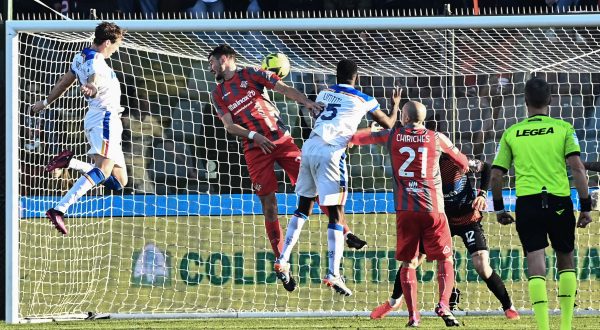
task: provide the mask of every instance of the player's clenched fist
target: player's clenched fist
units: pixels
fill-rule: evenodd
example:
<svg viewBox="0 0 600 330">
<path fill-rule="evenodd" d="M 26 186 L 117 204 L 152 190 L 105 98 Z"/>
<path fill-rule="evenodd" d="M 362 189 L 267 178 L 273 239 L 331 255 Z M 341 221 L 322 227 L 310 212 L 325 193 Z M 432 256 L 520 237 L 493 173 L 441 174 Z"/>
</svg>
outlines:
<svg viewBox="0 0 600 330">
<path fill-rule="evenodd" d="M 38 101 L 34 104 L 31 107 L 31 111 L 34 113 L 38 113 L 44 109 L 45 109 L 47 105 L 47 101 L 43 100 L 39 100 L 41 101 Z"/>
<path fill-rule="evenodd" d="M 80 87 L 81 92 L 87 97 L 92 97 L 92 98 L 96 96 L 97 92 L 98 91 L 96 86 L 92 83 L 86 83 Z"/>
</svg>

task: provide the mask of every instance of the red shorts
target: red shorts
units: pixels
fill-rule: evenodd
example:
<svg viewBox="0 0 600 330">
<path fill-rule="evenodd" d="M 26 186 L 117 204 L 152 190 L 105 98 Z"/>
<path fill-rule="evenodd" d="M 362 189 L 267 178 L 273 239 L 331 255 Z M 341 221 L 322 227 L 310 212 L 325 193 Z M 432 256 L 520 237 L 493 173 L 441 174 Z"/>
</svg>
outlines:
<svg viewBox="0 0 600 330">
<path fill-rule="evenodd" d="M 422 244 L 428 260 L 442 260 L 452 255 L 452 242 L 448 222 L 444 213 L 436 213 L 405 211 L 397 211 L 396 224 L 397 244 L 395 257 L 397 260 L 407 262 L 418 257 L 420 244 Z"/>
<path fill-rule="evenodd" d="M 245 152 L 245 157 L 254 191 L 257 195 L 262 196 L 278 191 L 278 185 L 274 167 L 276 161 L 285 171 L 293 185 L 297 180 L 301 156 L 301 151 L 294 143 L 291 137 L 287 136 L 274 142 L 276 145 L 275 149 L 269 154 L 264 154 L 260 148 L 253 148 Z"/>
</svg>

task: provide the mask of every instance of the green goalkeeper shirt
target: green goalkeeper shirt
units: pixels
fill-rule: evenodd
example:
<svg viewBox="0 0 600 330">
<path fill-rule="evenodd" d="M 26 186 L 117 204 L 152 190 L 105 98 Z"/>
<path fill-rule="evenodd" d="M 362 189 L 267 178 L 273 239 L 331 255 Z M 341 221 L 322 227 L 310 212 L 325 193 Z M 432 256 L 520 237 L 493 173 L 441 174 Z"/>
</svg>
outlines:
<svg viewBox="0 0 600 330">
<path fill-rule="evenodd" d="M 570 186 L 566 169 L 565 159 L 572 155 L 579 155 L 580 149 L 577 136 L 572 125 L 564 121 L 543 115 L 535 115 L 509 127 L 502 136 L 493 165 L 493 167 L 498 168 L 506 172 L 514 162 L 516 178 L 516 196 L 524 196 L 542 193 L 542 187 L 546 187 L 548 193 L 558 196 L 570 196 Z"/>
</svg>

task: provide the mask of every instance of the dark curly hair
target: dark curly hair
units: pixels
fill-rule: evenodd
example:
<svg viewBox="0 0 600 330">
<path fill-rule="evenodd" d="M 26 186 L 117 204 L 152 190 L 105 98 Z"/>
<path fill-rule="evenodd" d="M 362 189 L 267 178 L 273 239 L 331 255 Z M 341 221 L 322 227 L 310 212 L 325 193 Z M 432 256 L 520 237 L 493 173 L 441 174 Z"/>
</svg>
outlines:
<svg viewBox="0 0 600 330">
<path fill-rule="evenodd" d="M 101 23 L 96 27 L 95 32 L 94 45 L 101 45 L 104 41 L 109 40 L 114 43 L 119 39 L 123 38 L 125 31 L 115 24 L 116 23 L 107 22 L 106 21 Z"/>
</svg>

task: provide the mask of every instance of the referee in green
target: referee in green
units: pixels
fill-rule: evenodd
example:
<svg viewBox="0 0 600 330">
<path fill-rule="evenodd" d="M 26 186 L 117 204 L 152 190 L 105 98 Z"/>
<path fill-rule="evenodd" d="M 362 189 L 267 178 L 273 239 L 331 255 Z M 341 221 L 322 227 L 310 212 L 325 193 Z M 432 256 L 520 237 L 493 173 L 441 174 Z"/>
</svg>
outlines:
<svg viewBox="0 0 600 330">
<path fill-rule="evenodd" d="M 580 157 L 580 147 L 573 127 L 568 122 L 548 117 L 548 106 L 551 100 L 550 86 L 541 78 L 533 78 L 526 82 L 525 95 L 529 117 L 507 129 L 502 136 L 492 168 L 491 179 L 494 206 L 498 222 L 504 225 L 515 222 L 512 216 L 505 210 L 502 196 L 503 176 L 514 163 L 516 181 L 516 229 L 527 257 L 529 283 L 529 293 L 538 329 L 549 329 L 548 304 L 546 285 L 546 272 L 545 249 L 548 245 L 548 237 L 557 257 L 557 266 L 559 273 L 559 290 L 558 294 L 561 311 L 561 329 L 571 329 L 577 281 L 574 264 L 575 218 L 570 193 L 570 187 L 565 162 L 569 165 L 579 197 L 581 208 L 577 227 L 586 227 L 591 221 L 591 200 L 588 193 L 588 184 L 585 169 Z"/>
</svg>

